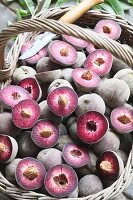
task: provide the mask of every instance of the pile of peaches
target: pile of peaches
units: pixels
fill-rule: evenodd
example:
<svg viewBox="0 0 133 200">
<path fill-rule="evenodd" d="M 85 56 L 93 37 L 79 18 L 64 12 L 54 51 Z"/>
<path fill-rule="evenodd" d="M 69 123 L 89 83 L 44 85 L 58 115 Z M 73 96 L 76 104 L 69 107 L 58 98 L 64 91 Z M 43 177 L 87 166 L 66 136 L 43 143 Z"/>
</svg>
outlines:
<svg viewBox="0 0 133 200">
<path fill-rule="evenodd" d="M 110 185 L 119 178 L 126 164 L 132 144 L 133 120 L 133 108 L 132 104 L 133 90 L 133 70 L 125 63 L 114 56 L 110 52 L 105 49 L 100 49 L 89 42 L 67 35 L 58 35 L 52 40 L 48 46 L 39 51 L 36 55 L 21 62 L 18 68 L 13 73 L 11 85 L 4 87 L 0 92 L 0 102 L 4 110 L 0 115 L 0 168 L 4 168 L 4 174 L 7 180 L 16 185 L 26 190 L 34 190 L 57 198 L 64 197 L 81 197 L 97 193 Z M 100 20 L 94 28 L 94 31 L 112 39 L 117 40 L 121 37 L 121 28 L 119 24 L 112 20 Z M 28 41 L 21 47 L 21 54 L 27 51 L 32 45 L 34 41 Z M 124 48 L 130 48 L 126 44 Z"/>
</svg>

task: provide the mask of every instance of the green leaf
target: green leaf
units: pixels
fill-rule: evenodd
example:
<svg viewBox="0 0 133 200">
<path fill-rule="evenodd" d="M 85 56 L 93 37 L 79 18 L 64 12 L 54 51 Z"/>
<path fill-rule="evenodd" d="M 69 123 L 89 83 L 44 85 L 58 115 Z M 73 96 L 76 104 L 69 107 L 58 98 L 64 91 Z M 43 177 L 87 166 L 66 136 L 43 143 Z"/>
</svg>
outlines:
<svg viewBox="0 0 133 200">
<path fill-rule="evenodd" d="M 128 3 L 133 4 L 133 0 L 128 0 Z"/>
<path fill-rule="evenodd" d="M 14 1 L 16 0 L 2 0 L 3 3 L 9 3 Z"/>
<path fill-rule="evenodd" d="M 6 5 L 8 5 L 10 3 L 16 1 L 14 0 L 2 0 L 2 2 Z"/>
<path fill-rule="evenodd" d="M 133 7 L 133 6 L 128 3 L 126 3 L 122 1 L 120 3 L 124 10 L 128 10 Z"/>
<path fill-rule="evenodd" d="M 27 7 L 24 0 L 18 0 L 19 3 L 23 8 L 27 9 Z"/>
<path fill-rule="evenodd" d="M 5 0 L 5 2 L 12 2 L 16 0 L 14 0 Z"/>
<path fill-rule="evenodd" d="M 106 2 L 108 2 L 116 13 L 117 14 L 123 16 L 124 16 L 124 10 L 119 1 L 117 0 L 106 0 Z"/>
<path fill-rule="evenodd" d="M 28 9 L 28 10 L 30 13 L 31 15 L 33 13 L 35 8 L 34 9 L 34 4 L 32 0 L 18 0 L 20 4 L 24 9 Z"/>
<path fill-rule="evenodd" d="M 80 0 L 75 0 L 77 4 L 81 2 Z"/>
<path fill-rule="evenodd" d="M 101 10 L 102 9 L 100 5 L 101 4 L 97 5 L 96 5 L 92 8 L 95 10 Z"/>
<path fill-rule="evenodd" d="M 45 0 L 44 4 L 43 5 L 42 9 L 47 10 L 48 9 L 50 5 L 52 0 Z"/>
<path fill-rule="evenodd" d="M 26 17 L 30 15 L 29 11 L 28 10 L 18 9 L 16 11 L 17 19 L 18 21 L 22 20 L 23 17 Z"/>
<path fill-rule="evenodd" d="M 101 8 L 114 15 L 115 13 L 115 12 L 111 6 L 107 3 L 102 3 L 100 4 Z"/>
<path fill-rule="evenodd" d="M 17 21 L 21 21 L 22 19 L 22 17 L 19 11 L 19 9 L 16 9 L 16 13 Z"/>
<path fill-rule="evenodd" d="M 56 5 L 55 3 L 55 7 L 58 7 L 64 3 L 68 2 L 70 0 L 57 0 Z"/>
<path fill-rule="evenodd" d="M 34 9 L 34 4 L 32 0 L 24 0 L 27 7 L 30 13 L 33 14 L 35 7 Z"/>
</svg>

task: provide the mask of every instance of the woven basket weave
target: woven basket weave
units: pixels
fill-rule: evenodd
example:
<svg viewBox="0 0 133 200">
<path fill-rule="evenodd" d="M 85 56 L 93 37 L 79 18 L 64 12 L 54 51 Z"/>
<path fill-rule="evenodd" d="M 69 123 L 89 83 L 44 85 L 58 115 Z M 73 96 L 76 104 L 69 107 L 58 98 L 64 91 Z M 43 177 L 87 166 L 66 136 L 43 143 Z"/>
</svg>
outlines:
<svg viewBox="0 0 133 200">
<path fill-rule="evenodd" d="M 76 22 L 76 25 L 73 25 L 57 21 L 60 17 L 70 9 L 70 7 L 62 7 L 64 8 L 53 9 L 49 9 L 46 13 L 40 12 L 32 17 L 32 19 L 22 21 L 14 24 L 9 27 L 3 31 L 0 35 L 0 53 L 2 58 L 0 61 L 0 87 L 1 89 L 7 85 L 10 84 L 12 76 L 14 70 L 17 66 L 18 59 L 22 44 L 27 40 L 31 40 L 42 31 L 49 31 L 54 33 L 65 34 L 71 35 L 85 40 L 90 41 L 95 45 L 99 47 L 104 48 L 108 50 L 115 56 L 122 60 L 130 66 L 133 67 L 133 52 L 125 47 L 118 42 L 105 38 L 98 34 L 93 32 L 91 29 L 86 31 L 85 27 L 93 28 L 96 23 L 97 22 L 102 19 L 112 19 L 116 21 L 121 25 L 122 29 L 122 33 L 120 41 L 123 45 L 125 43 L 129 45 L 133 44 L 133 25 L 126 20 L 119 16 L 113 16 L 105 12 L 95 11 L 89 11 Z M 133 148 L 129 155 L 128 159 L 127 164 L 121 175 L 117 181 L 116 181 L 109 187 L 96 194 L 81 198 L 70 198 L 67 200 L 103 200 L 113 198 L 122 192 L 128 185 L 133 175 Z M 0 190 L 16 199 L 23 200 L 27 200 L 31 199 L 38 200 L 43 200 L 56 199 L 46 195 L 30 191 L 24 190 L 10 183 L 5 178 L 1 171 L 0 174 Z M 21 34 L 17 38 L 6 58 L 4 60 L 4 51 L 7 41 L 17 34 Z"/>
</svg>

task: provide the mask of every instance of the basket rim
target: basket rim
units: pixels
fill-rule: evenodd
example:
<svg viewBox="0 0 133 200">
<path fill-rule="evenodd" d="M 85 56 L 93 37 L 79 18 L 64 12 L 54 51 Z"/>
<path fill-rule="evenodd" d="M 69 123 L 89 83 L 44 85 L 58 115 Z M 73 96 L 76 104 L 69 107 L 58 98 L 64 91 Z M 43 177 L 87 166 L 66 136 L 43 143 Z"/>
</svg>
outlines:
<svg viewBox="0 0 133 200">
<path fill-rule="evenodd" d="M 58 21 L 49 21 L 51 20 L 47 18 L 56 17 L 57 17 L 58 14 L 62 14 L 69 10 L 71 7 L 70 5 L 69 7 L 61 9 L 62 8 L 54 9 L 54 8 L 49 10 L 41 16 L 36 15 L 31 18 L 34 20 L 27 20 L 27 25 L 26 23 L 26 19 L 19 23 L 16 23 L 15 26 L 11 26 L 0 34 L 0 45 L 2 52 L 4 58 L 4 51 L 5 45 L 8 39 L 9 39 L 16 33 L 24 33 L 25 30 L 30 31 L 36 31 L 32 28 L 35 28 L 36 26 L 33 27 L 33 23 L 42 25 L 36 30 L 47 30 L 45 29 L 49 28 L 48 30 L 54 33 L 57 32 L 61 34 L 65 30 L 59 30 L 63 28 L 67 30 L 67 34 L 68 34 L 78 37 L 87 41 L 91 41 L 93 43 L 97 46 L 101 45 L 101 46 L 115 54 L 116 58 L 118 55 L 118 58 L 124 60 L 124 62 L 128 63 L 129 67 L 133 65 L 133 53 L 131 50 L 123 48 L 122 44 L 120 47 L 120 43 L 116 42 L 116 44 L 114 41 L 101 36 L 100 34 L 93 32 L 94 33 L 89 32 L 89 38 L 88 36 L 82 28 L 82 30 L 78 30 L 79 26 L 75 27 L 73 27 L 75 25 L 70 25 L 62 23 Z M 108 17 L 116 21 L 132 35 L 133 35 L 133 28 L 132 26 L 128 24 L 128 21 L 117 15 L 111 15 L 106 13 L 108 12 L 92 11 L 91 9 L 91 12 L 88 12 L 82 16 L 86 16 L 85 17 L 89 14 L 89 16 L 94 17 L 94 16 L 101 17 L 107 19 Z M 5 66 L 5 68 L 0 70 L 0 80 L 3 80 L 7 78 L 11 75 L 10 72 L 12 72 L 11 66 Z M 45 18 L 45 21 L 41 21 L 36 19 L 42 19 Z M 93 38 L 91 37 L 91 34 L 95 34 L 93 35 L 97 37 Z M 73 35 L 73 30 L 76 33 Z M 58 27 L 56 27 L 56 22 L 58 25 Z M 8 63 L 12 63 L 10 61 L 10 59 Z M 49 24 L 49 27 L 46 25 Z M 75 31 L 75 28 L 78 29 Z M 0 63 L 2 62 L 1 58 Z M 102 14 L 105 13 L 107 14 Z M 31 27 L 30 25 L 31 22 Z M 70 33 L 68 32 L 71 31 Z M 43 25 L 43 29 L 42 28 Z"/>
</svg>

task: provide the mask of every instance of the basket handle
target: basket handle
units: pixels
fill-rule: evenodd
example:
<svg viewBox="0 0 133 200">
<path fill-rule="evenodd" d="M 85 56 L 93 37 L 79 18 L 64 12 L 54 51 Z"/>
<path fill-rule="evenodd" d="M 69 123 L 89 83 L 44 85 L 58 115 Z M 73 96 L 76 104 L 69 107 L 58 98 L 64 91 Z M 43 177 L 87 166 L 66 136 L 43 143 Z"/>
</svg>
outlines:
<svg viewBox="0 0 133 200">
<path fill-rule="evenodd" d="M 104 48 L 110 51 L 113 55 L 122 60 L 130 66 L 133 66 L 133 53 L 131 50 L 127 49 L 122 45 L 116 41 L 106 38 L 95 32 L 91 30 L 82 28 L 76 25 L 62 22 L 63 21 L 58 21 L 51 19 L 43 19 L 36 18 L 32 19 L 29 19 L 18 22 L 10 26 L 4 30 L 0 34 L 0 52 L 1 56 L 0 65 L 0 69 L 4 69 L 0 71 L 0 80 L 4 80 L 7 79 L 7 73 L 9 76 L 9 69 L 5 69 L 4 64 L 4 51 L 7 41 L 18 34 L 26 32 L 45 31 L 49 31 L 55 33 L 62 34 L 66 34 L 92 42 L 95 45 L 101 48 Z"/>
</svg>

